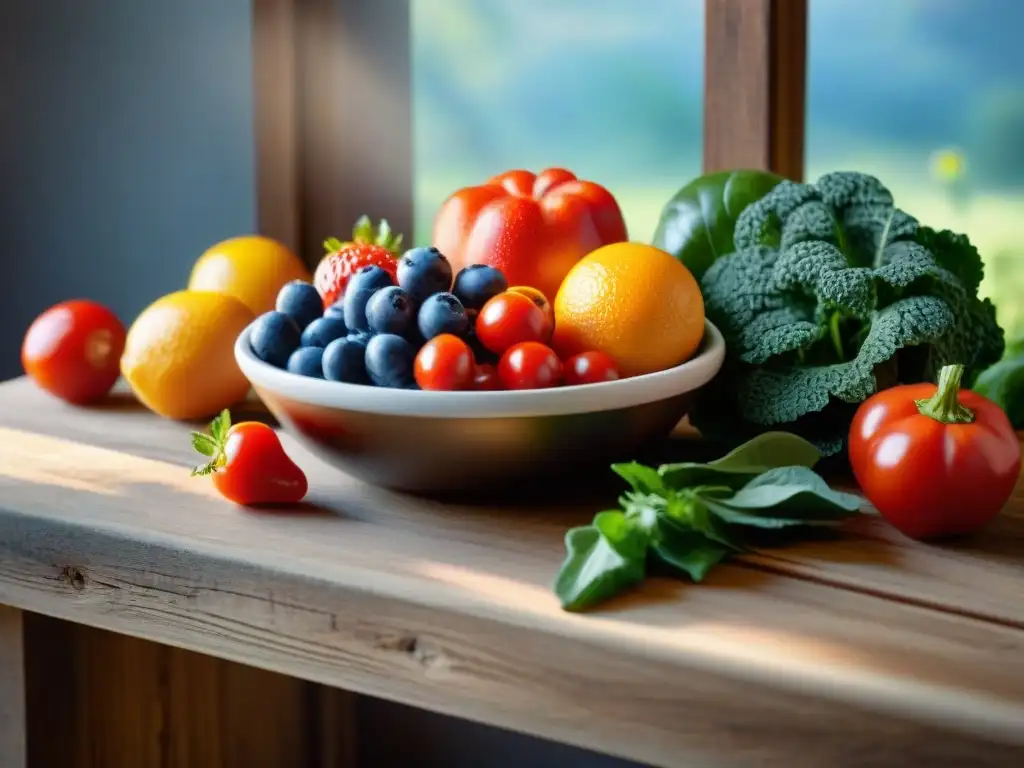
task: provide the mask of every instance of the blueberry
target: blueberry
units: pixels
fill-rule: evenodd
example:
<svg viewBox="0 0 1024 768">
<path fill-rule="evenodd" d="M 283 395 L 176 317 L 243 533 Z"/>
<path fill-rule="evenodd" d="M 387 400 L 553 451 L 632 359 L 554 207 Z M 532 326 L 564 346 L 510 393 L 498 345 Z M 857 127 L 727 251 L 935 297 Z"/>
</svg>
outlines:
<svg viewBox="0 0 1024 768">
<path fill-rule="evenodd" d="M 344 320 L 344 302 L 343 299 L 327 307 L 324 313 L 324 317 L 337 317 Z"/>
<path fill-rule="evenodd" d="M 348 330 L 343 320 L 335 316 L 325 316 L 315 320 L 302 332 L 300 344 L 304 347 L 325 347 L 331 342 L 348 334 Z"/>
<path fill-rule="evenodd" d="M 323 378 L 322 361 L 324 351 L 322 347 L 314 346 L 302 346 L 294 351 L 288 359 L 286 368 L 289 372 L 305 376 L 317 378 Z"/>
<path fill-rule="evenodd" d="M 507 290 L 508 286 L 507 280 L 501 271 L 491 266 L 480 264 L 472 264 L 461 270 L 455 278 L 453 292 L 466 308 L 479 310 L 492 297 Z"/>
<path fill-rule="evenodd" d="M 323 314 L 323 305 L 322 298 L 316 288 L 310 283 L 300 280 L 294 280 L 284 285 L 278 293 L 276 301 L 276 310 L 290 316 L 301 330 Z"/>
<path fill-rule="evenodd" d="M 378 387 L 407 388 L 414 382 L 413 367 L 416 350 L 408 340 L 395 334 L 378 334 L 371 338 L 366 348 L 365 361 L 366 369 L 372 382 Z"/>
<path fill-rule="evenodd" d="M 324 378 L 333 381 L 362 384 L 368 384 L 369 380 L 366 372 L 365 357 L 369 337 L 359 334 L 355 334 L 333 341 L 323 350 L 322 366 Z"/>
<path fill-rule="evenodd" d="M 374 265 L 369 265 L 361 268 L 351 277 L 345 290 L 344 303 L 344 319 L 347 326 L 350 330 L 356 330 L 365 331 L 369 328 L 365 312 L 367 303 L 371 297 L 377 290 L 394 285 L 394 282 L 390 274 L 381 267 Z"/>
<path fill-rule="evenodd" d="M 429 340 L 441 334 L 448 333 L 458 336 L 464 335 L 469 326 L 469 319 L 462 304 L 453 294 L 445 292 L 432 294 L 424 301 L 419 310 L 417 318 L 419 332 L 425 340 Z"/>
<path fill-rule="evenodd" d="M 407 293 L 401 288 L 396 285 L 381 289 L 372 295 L 366 306 L 365 312 L 370 331 L 377 333 L 388 333 L 405 336 L 414 325 L 416 314 L 412 303 Z"/>
<path fill-rule="evenodd" d="M 300 345 L 300 331 L 296 323 L 290 316 L 278 311 L 269 311 L 258 318 L 253 325 L 250 338 L 252 350 L 258 358 L 274 366 L 283 368 L 292 352 Z"/>
<path fill-rule="evenodd" d="M 446 257 L 436 248 L 419 247 L 408 250 L 400 259 L 397 268 L 398 283 L 409 295 L 415 305 L 419 305 L 433 294 L 450 290 L 452 283 L 452 268 Z"/>
</svg>

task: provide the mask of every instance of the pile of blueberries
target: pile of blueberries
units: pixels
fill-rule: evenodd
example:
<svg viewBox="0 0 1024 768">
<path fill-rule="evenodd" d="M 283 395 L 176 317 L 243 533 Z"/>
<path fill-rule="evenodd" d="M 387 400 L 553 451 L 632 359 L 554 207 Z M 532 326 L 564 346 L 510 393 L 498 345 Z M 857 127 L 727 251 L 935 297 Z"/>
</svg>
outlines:
<svg viewBox="0 0 1024 768">
<path fill-rule="evenodd" d="M 499 270 L 485 265 L 470 265 L 453 278 L 450 262 L 434 247 L 421 247 L 408 250 L 397 263 L 397 285 L 389 272 L 379 266 L 364 266 L 351 276 L 342 299 L 325 310 L 319 292 L 310 282 L 292 281 L 282 288 L 276 300 L 276 309 L 259 317 L 253 326 L 250 342 L 254 354 L 265 362 L 296 374 L 341 382 L 396 388 L 418 388 L 414 380 L 414 363 L 417 352 L 426 342 L 442 334 L 452 334 L 465 340 L 475 354 L 477 363 L 492 362 L 494 357 L 475 341 L 474 314 L 492 297 L 508 289 L 507 280 Z"/>
</svg>

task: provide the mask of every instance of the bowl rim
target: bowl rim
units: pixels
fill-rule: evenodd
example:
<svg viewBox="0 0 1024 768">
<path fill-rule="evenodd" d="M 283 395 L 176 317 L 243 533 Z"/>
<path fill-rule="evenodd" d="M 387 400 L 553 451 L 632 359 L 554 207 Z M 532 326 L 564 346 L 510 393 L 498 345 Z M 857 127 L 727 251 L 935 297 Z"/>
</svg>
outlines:
<svg viewBox="0 0 1024 768">
<path fill-rule="evenodd" d="M 234 348 L 235 358 L 242 371 L 259 394 L 264 391 L 301 403 L 332 409 L 397 416 L 461 418 L 526 417 L 560 415 L 617 410 L 669 399 L 697 389 L 712 380 L 722 366 L 725 352 L 725 342 L 721 332 L 706 319 L 704 336 L 697 355 L 682 364 L 662 371 L 609 382 L 534 390 L 518 390 L 451 392 L 393 389 L 323 380 L 287 372 L 257 358 L 250 346 L 251 323 L 237 338 Z"/>
</svg>

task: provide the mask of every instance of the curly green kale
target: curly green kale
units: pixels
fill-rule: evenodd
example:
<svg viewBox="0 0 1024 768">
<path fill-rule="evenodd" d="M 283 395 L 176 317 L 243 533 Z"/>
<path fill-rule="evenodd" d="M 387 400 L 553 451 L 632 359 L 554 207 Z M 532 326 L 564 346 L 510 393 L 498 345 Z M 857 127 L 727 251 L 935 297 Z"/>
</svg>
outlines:
<svg viewBox="0 0 1024 768">
<path fill-rule="evenodd" d="M 707 315 L 721 330 L 727 342 L 727 359 L 721 375 L 700 396 L 692 418 L 704 434 L 733 442 L 781 425 L 812 440 L 828 455 L 841 450 L 855 407 L 877 390 L 894 384 L 933 380 L 942 364 L 963 363 L 971 377 L 1001 357 L 1005 342 L 991 302 L 977 298 L 983 272 L 981 257 L 965 236 L 929 229 L 895 206 L 892 195 L 875 177 L 844 171 L 825 175 L 812 185 L 784 181 L 738 216 L 734 232 L 735 252 L 715 262 L 701 280 Z"/>
</svg>

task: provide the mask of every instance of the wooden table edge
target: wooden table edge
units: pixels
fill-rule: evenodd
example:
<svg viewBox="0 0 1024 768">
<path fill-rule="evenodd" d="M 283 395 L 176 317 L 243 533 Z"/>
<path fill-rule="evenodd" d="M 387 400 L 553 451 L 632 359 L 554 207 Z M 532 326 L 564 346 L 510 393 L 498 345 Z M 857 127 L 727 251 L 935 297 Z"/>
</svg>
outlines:
<svg viewBox="0 0 1024 768">
<path fill-rule="evenodd" d="M 743 717 L 758 718 L 755 691 L 848 719 L 852 715 L 968 737 L 995 744 L 1024 747 L 1024 704 L 994 699 L 983 694 L 818 663 L 779 665 L 749 647 L 707 645 L 707 638 L 645 633 L 641 640 L 624 631 L 622 618 L 538 610 L 529 620 L 489 599 L 427 599 L 412 579 L 342 566 L 330 574 L 311 574 L 301 562 L 269 559 L 256 564 L 234 556 L 227 547 L 151 532 L 147 534 L 0 510 L 0 603 L 183 648 L 333 686 L 659 765 L 673 765 L 680 747 L 672 725 L 675 694 L 685 701 L 703 686 L 729 711 L 754 707 Z M 661 686 L 659 696 L 630 700 L 633 716 L 643 718 L 648 728 L 632 738 L 609 717 L 597 716 L 586 733 L 555 718 L 538 720 L 513 685 L 489 682 L 485 668 L 449 678 L 440 669 L 457 664 L 468 638 L 470 655 L 487 655 L 482 638 L 498 637 L 511 646 L 536 649 L 523 663 L 533 667 L 526 676 L 544 689 L 539 701 L 573 701 L 581 690 L 622 684 L 623 670 Z M 183 593 L 216 604 L 203 621 L 238 623 L 224 607 L 239 599 L 272 617 L 280 610 L 329 615 L 331 626 L 355 623 L 364 627 L 363 638 L 349 637 L 323 650 L 297 626 L 274 625 L 272 641 L 261 641 L 258 648 L 231 635 L 188 626 L 190 614 L 181 607 Z M 140 579 L 138 571 L 121 566 L 144 553 L 153 575 Z M 275 595 L 304 596 L 293 605 Z M 5 578 L 4 571 L 21 576 L 21 581 Z"/>
</svg>

